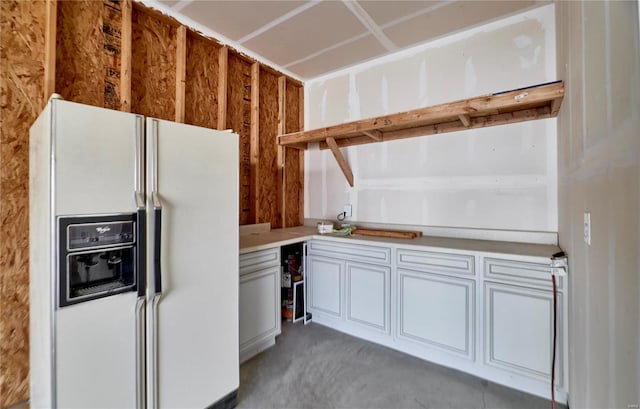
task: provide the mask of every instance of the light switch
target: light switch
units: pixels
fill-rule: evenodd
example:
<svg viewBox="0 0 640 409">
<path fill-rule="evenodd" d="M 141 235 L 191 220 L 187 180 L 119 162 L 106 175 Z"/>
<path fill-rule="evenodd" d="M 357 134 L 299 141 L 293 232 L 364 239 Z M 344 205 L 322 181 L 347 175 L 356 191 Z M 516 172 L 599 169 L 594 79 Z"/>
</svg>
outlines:
<svg viewBox="0 0 640 409">
<path fill-rule="evenodd" d="M 584 241 L 587 245 L 591 245 L 591 223 L 590 212 L 585 212 L 584 215 Z"/>
</svg>

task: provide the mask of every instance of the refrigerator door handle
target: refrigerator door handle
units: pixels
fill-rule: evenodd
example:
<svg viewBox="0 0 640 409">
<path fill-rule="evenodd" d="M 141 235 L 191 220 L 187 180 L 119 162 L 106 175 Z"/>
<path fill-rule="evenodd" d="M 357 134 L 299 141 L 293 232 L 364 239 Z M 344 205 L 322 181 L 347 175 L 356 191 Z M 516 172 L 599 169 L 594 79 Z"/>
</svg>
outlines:
<svg viewBox="0 0 640 409">
<path fill-rule="evenodd" d="M 161 258 L 161 241 L 162 231 L 161 227 L 162 223 L 162 204 L 158 194 L 155 190 L 152 194 L 152 199 L 154 215 L 154 253 L 153 257 L 154 267 L 154 294 L 159 296 L 162 292 Z"/>
</svg>

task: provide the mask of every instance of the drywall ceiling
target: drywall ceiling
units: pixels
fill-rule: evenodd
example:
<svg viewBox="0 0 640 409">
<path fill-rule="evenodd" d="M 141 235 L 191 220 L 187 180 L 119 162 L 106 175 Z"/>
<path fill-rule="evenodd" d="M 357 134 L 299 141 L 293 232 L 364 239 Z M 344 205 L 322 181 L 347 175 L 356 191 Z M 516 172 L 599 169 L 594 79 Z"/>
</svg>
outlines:
<svg viewBox="0 0 640 409">
<path fill-rule="evenodd" d="M 148 0 L 143 3 L 159 9 L 183 22 L 230 45 L 303 80 L 314 78 L 333 71 L 429 41 L 474 26 L 511 15 L 548 2 L 537 0 L 502 1 L 492 0 L 460 1 L 456 0 L 434 1 L 350 0 L 272 1 L 264 0 L 260 1 L 186 0 L 179 1 L 157 0 Z"/>
</svg>

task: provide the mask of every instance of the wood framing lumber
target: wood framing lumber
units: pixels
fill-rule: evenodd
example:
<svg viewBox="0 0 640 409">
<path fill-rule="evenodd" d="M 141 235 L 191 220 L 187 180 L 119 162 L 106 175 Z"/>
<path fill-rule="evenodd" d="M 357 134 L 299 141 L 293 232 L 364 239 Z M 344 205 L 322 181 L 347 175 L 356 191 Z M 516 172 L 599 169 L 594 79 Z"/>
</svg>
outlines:
<svg viewBox="0 0 640 409">
<path fill-rule="evenodd" d="M 354 181 L 353 174 L 349 166 L 336 143 L 334 138 L 329 137 L 326 141 L 327 144 L 338 164 L 349 184 L 352 188 L 354 185 Z"/>
</svg>

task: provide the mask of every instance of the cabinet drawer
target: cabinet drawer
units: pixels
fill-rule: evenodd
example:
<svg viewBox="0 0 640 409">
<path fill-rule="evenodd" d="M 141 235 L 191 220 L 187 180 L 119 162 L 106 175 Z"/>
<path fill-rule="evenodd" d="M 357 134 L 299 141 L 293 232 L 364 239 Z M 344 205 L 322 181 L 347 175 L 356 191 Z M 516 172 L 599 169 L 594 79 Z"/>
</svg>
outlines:
<svg viewBox="0 0 640 409">
<path fill-rule="evenodd" d="M 239 260 L 239 265 L 240 275 L 250 273 L 258 270 L 280 264 L 280 247 L 268 249 L 257 251 L 240 255 Z"/>
<path fill-rule="evenodd" d="M 465 255 L 437 252 L 402 249 L 397 249 L 397 265 L 400 267 L 436 273 L 441 272 L 468 275 L 475 275 L 475 257 L 471 255 Z"/>
<path fill-rule="evenodd" d="M 391 260 L 391 252 L 390 248 L 345 243 L 341 243 L 318 240 L 312 240 L 309 244 L 308 248 L 309 254 L 322 255 L 338 259 L 349 260 L 362 261 L 371 263 L 390 264 Z"/>
<path fill-rule="evenodd" d="M 550 264 L 525 262 L 520 261 L 489 258 L 485 258 L 483 263 L 484 277 L 485 279 L 501 281 L 519 284 L 539 286 L 545 288 L 552 288 Z M 558 289 L 563 289 L 563 281 L 562 277 L 557 277 L 557 283 Z"/>
</svg>

